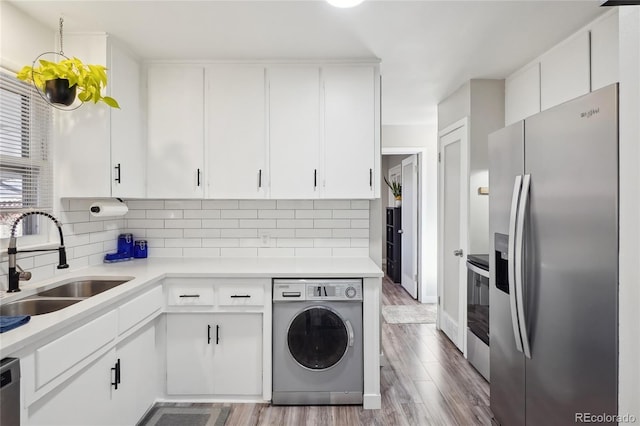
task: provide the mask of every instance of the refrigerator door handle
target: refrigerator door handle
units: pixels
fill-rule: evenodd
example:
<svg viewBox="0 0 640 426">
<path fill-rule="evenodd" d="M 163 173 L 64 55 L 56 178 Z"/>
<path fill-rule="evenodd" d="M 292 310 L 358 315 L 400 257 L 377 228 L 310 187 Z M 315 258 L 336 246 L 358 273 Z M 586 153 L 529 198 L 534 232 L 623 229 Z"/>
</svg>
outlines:
<svg viewBox="0 0 640 426">
<path fill-rule="evenodd" d="M 524 231 L 525 219 L 529 197 L 530 181 L 530 174 L 525 174 L 524 176 L 518 210 L 517 227 L 515 248 L 516 252 L 515 261 L 515 272 L 516 294 L 518 309 L 518 319 L 522 343 L 523 351 L 526 357 L 530 359 L 531 355 L 530 347 L 524 310 L 523 267 L 524 237 Z"/>
<path fill-rule="evenodd" d="M 519 352 L 523 352 L 521 337 L 518 319 L 518 314 L 516 298 L 515 277 L 515 249 L 516 229 L 518 206 L 522 184 L 522 176 L 518 175 L 515 179 L 511 204 L 508 240 L 508 272 L 508 281 L 510 308 L 512 323 L 516 346 L 516 348 Z"/>
</svg>

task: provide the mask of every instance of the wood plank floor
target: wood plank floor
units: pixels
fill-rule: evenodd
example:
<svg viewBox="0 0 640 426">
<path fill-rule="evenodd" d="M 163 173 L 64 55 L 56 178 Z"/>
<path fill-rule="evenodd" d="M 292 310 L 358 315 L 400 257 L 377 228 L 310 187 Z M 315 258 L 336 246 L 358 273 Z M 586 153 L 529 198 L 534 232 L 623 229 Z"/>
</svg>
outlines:
<svg viewBox="0 0 640 426">
<path fill-rule="evenodd" d="M 266 404 L 223 404 L 232 408 L 225 425 L 332 425 L 341 426 L 364 425 L 405 425 L 409 426 L 426 425 L 490 425 L 489 394 L 489 385 L 471 366 L 453 344 L 432 324 L 390 324 L 382 323 L 382 347 L 387 359 L 387 365 L 381 368 L 382 410 L 365 410 L 358 406 L 333 406 L 277 407 Z M 383 304 L 418 304 L 400 286 L 385 278 L 383 282 Z"/>
</svg>

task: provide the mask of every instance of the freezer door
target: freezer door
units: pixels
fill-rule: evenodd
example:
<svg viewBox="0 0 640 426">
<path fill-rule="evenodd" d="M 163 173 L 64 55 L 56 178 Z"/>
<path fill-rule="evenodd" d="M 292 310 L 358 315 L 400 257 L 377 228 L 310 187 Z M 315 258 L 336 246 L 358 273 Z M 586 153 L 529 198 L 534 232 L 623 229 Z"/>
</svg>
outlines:
<svg viewBox="0 0 640 426">
<path fill-rule="evenodd" d="M 531 359 L 526 359 L 526 425 L 563 425 L 575 423 L 578 413 L 617 414 L 618 230 L 617 210 L 618 202 L 618 152 L 617 85 L 613 85 L 541 113 L 525 121 L 525 172 L 531 175 L 529 215 L 525 219 L 525 316 L 531 344 Z"/>
<path fill-rule="evenodd" d="M 524 167 L 523 122 L 519 122 L 489 135 L 489 181 L 490 195 L 489 199 L 490 221 L 490 313 L 489 317 L 490 347 L 490 369 L 491 373 L 490 394 L 490 405 L 495 420 L 501 425 L 523 425 L 525 420 L 525 393 L 524 356 L 516 347 L 518 336 L 514 330 L 514 318 L 510 299 L 508 277 L 509 262 L 507 258 L 511 209 L 516 178 L 523 174 Z"/>
</svg>

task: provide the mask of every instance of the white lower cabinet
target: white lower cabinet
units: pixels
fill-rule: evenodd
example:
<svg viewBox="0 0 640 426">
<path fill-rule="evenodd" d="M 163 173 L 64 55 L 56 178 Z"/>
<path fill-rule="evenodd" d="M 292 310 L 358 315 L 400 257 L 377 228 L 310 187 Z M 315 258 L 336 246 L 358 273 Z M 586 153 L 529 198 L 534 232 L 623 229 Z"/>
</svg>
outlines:
<svg viewBox="0 0 640 426">
<path fill-rule="evenodd" d="M 93 426 L 122 426 L 136 424 L 155 400 L 157 388 L 157 361 L 155 334 L 155 325 L 151 324 L 107 352 L 59 387 L 49 393 L 29 407 L 27 425 Z"/>
<path fill-rule="evenodd" d="M 179 314 L 167 314 L 167 394 L 172 395 L 222 395 L 229 396 L 260 395 L 262 391 L 262 368 L 263 362 L 262 339 L 262 313 L 251 313 Z"/>
</svg>

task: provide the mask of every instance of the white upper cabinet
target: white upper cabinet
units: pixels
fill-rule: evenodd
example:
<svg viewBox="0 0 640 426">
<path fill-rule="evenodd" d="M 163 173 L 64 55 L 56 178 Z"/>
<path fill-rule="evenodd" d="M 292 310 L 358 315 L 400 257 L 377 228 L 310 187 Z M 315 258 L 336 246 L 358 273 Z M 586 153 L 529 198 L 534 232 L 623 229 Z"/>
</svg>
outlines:
<svg viewBox="0 0 640 426">
<path fill-rule="evenodd" d="M 523 119 L 540 112 L 540 63 L 536 63 L 512 75 L 505 80 L 505 125 L 509 125 L 515 122 Z"/>
<path fill-rule="evenodd" d="M 590 56 L 589 33 L 584 31 L 563 42 L 541 57 L 541 85 L 541 111 L 590 92 Z"/>
<path fill-rule="evenodd" d="M 141 118 L 140 65 L 136 57 L 106 34 L 73 34 L 65 36 L 65 54 L 80 57 L 87 63 L 102 64 L 108 68 L 107 94 L 119 102 L 121 109 L 113 109 L 102 103 L 94 104 L 90 102 L 73 111 L 61 112 L 58 117 L 56 174 L 60 197 L 145 197 L 145 142 L 142 135 Z"/>
<path fill-rule="evenodd" d="M 328 66 L 322 68 L 324 117 L 324 137 L 323 152 L 324 166 L 322 198 L 374 198 L 375 115 L 375 78 L 373 66 Z"/>
<path fill-rule="evenodd" d="M 154 65 L 149 67 L 147 77 L 148 102 L 147 193 L 148 198 L 204 198 L 204 68 L 199 66 L 165 65 Z"/>
<path fill-rule="evenodd" d="M 248 199 L 265 198 L 267 178 L 266 110 L 265 95 L 265 68 L 261 66 L 243 65 L 217 65 L 206 68 L 206 83 L 207 87 L 206 104 L 206 125 L 207 133 L 205 150 L 207 158 L 206 174 L 207 190 L 207 198 L 236 199 Z"/>
<path fill-rule="evenodd" d="M 619 57 L 618 34 L 618 13 L 613 13 L 595 24 L 591 29 L 591 87 L 593 91 L 619 81 L 618 70 Z"/>
<path fill-rule="evenodd" d="M 270 197 L 276 199 L 309 199 L 318 197 L 320 178 L 319 162 L 320 152 L 320 105 L 319 101 L 320 71 L 318 67 L 310 66 L 280 66 L 282 67 L 268 67 L 269 95 Z"/>
</svg>

